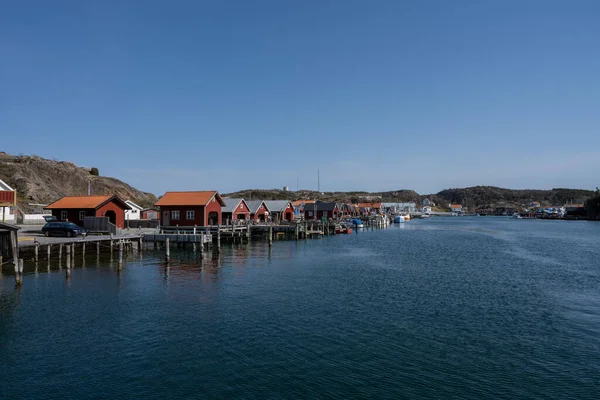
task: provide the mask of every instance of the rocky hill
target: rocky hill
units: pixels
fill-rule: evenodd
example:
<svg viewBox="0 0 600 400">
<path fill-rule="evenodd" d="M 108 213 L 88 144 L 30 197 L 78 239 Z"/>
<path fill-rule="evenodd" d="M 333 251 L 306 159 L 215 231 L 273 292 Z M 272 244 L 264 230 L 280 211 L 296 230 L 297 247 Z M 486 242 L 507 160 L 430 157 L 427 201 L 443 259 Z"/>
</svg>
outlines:
<svg viewBox="0 0 600 400">
<path fill-rule="evenodd" d="M 544 205 L 560 205 L 568 203 L 583 203 L 595 195 L 594 191 L 578 189 L 555 188 L 550 190 L 518 190 L 501 188 L 489 186 L 476 186 L 476 187 L 449 189 L 443 190 L 428 197 L 440 204 L 451 203 L 460 204 L 469 208 L 486 207 L 516 207 L 525 206 L 534 201 L 540 202 Z"/>
<path fill-rule="evenodd" d="M 402 202 L 414 201 L 419 205 L 425 197 L 436 202 L 444 209 L 450 203 L 461 204 L 466 207 L 473 209 L 482 207 L 487 208 L 508 207 L 517 209 L 527 205 L 534 200 L 546 205 L 556 205 L 570 203 L 583 203 L 594 196 L 594 192 L 589 190 L 559 188 L 548 190 L 517 190 L 486 186 L 477 186 L 466 188 L 446 189 L 434 194 L 421 195 L 411 190 L 402 190 L 383 192 L 325 192 L 321 193 L 314 191 L 285 191 L 277 189 L 266 190 L 249 189 L 223 195 L 231 197 L 242 197 L 246 199 L 284 200 L 316 199 L 324 201 L 349 202 L 355 203 L 365 201 Z"/>
<path fill-rule="evenodd" d="M 234 198 L 241 197 L 248 200 L 256 199 L 269 200 L 289 200 L 291 201 L 305 199 L 316 199 L 328 202 L 345 202 L 356 203 L 364 201 L 405 202 L 412 201 L 419 203 L 421 196 L 413 190 L 401 190 L 389 192 L 363 192 L 359 191 L 353 192 L 321 192 L 304 190 L 296 191 L 285 191 L 278 189 L 266 190 L 252 189 L 248 189 L 222 195 L 225 197 L 232 197 Z"/>
<path fill-rule="evenodd" d="M 87 195 L 89 182 L 92 194 L 98 195 L 105 194 L 115 194 L 124 200 L 131 200 L 143 207 L 152 206 L 157 200 L 154 194 L 142 192 L 119 180 L 114 178 L 99 176 L 99 171 L 95 168 L 90 169 L 79 167 L 70 162 L 50 160 L 35 156 L 15 156 L 0 152 L 0 178 L 17 191 L 18 205 L 24 211 L 30 211 L 33 207 L 28 204 L 48 204 L 66 195 Z"/>
</svg>

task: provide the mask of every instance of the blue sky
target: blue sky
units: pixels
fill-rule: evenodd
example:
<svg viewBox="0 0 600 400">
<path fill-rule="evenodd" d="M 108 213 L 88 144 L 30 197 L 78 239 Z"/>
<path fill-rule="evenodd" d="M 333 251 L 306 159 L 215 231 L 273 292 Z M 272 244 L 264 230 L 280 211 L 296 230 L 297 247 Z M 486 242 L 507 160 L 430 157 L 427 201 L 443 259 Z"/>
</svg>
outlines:
<svg viewBox="0 0 600 400">
<path fill-rule="evenodd" d="M 326 1 L 24 1 L 0 3 L 0 150 L 71 161 L 83 166 L 98 167 L 102 175 L 118 177 L 138 188 L 158 194 L 168 190 L 216 189 L 225 192 L 241 189 L 282 187 L 316 189 L 319 168 L 322 190 L 392 190 L 406 188 L 427 194 L 451 187 L 490 185 L 515 188 L 594 187 L 600 185 L 600 1 L 587 1 L 416 1 Z"/>
</svg>

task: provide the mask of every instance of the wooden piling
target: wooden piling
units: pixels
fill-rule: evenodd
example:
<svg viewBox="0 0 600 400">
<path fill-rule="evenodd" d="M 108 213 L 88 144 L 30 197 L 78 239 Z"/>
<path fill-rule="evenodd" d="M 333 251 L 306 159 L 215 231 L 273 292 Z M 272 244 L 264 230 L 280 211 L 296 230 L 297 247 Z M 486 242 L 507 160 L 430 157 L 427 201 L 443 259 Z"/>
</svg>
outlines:
<svg viewBox="0 0 600 400">
<path fill-rule="evenodd" d="M 47 247 L 47 259 L 50 260 L 51 256 L 51 247 L 50 243 Z"/>
<path fill-rule="evenodd" d="M 271 226 L 269 227 L 268 240 L 269 246 L 272 246 L 273 240 L 273 227 Z"/>
<path fill-rule="evenodd" d="M 217 228 L 218 228 L 217 233 L 217 251 L 220 252 L 221 242 L 221 232 L 220 225 L 218 225 Z"/>
<path fill-rule="evenodd" d="M 35 244 L 34 251 L 35 257 L 35 261 L 38 262 L 39 256 L 38 258 L 39 252 L 39 243 L 36 242 Z"/>
<path fill-rule="evenodd" d="M 23 259 L 17 259 L 15 260 L 14 261 L 14 266 L 15 282 L 16 286 L 20 286 L 22 283 L 22 276 L 20 271 L 22 271 L 22 267 L 21 267 Z"/>
<path fill-rule="evenodd" d="M 203 253 L 204 251 L 204 244 L 205 246 L 204 239 L 204 233 L 201 232 L 200 235 L 200 252 Z"/>
<path fill-rule="evenodd" d="M 167 261 L 170 261 L 170 246 L 169 239 L 168 236 L 165 240 L 166 257 Z"/>
<path fill-rule="evenodd" d="M 86 242 L 83 242 L 82 245 L 82 256 L 84 260 L 85 258 L 86 246 Z"/>
<path fill-rule="evenodd" d="M 121 268 L 122 268 L 123 264 L 123 256 L 124 246 L 124 242 L 125 241 L 121 240 L 119 242 L 119 248 L 118 267 Z"/>
</svg>

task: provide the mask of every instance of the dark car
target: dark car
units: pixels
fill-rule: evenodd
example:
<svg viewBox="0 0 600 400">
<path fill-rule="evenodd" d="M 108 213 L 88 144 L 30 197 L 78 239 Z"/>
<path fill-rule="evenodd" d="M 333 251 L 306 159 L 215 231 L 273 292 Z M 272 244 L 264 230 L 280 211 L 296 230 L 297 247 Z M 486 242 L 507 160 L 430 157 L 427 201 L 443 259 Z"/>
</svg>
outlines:
<svg viewBox="0 0 600 400">
<path fill-rule="evenodd" d="M 70 237 L 80 235 L 87 235 L 88 230 L 80 227 L 73 223 L 67 222 L 48 222 L 42 229 L 42 233 L 46 236 L 53 236 L 58 235 Z"/>
</svg>

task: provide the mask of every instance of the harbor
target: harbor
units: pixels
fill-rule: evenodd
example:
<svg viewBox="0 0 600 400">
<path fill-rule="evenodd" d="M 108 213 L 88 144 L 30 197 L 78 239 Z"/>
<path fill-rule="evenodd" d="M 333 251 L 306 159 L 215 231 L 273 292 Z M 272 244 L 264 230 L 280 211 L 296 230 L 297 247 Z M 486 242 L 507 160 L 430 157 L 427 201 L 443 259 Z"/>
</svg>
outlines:
<svg viewBox="0 0 600 400">
<path fill-rule="evenodd" d="M 0 279 L 2 376 L 11 376 L 0 383 L 5 398 L 57 398 L 66 392 L 75 398 L 94 398 L 98 384 L 106 397 L 172 396 L 173 390 L 152 376 L 180 376 L 176 394 L 190 398 L 200 391 L 210 398 L 234 398 L 243 391 L 261 399 L 274 392 L 285 398 L 333 391 L 350 399 L 357 390 L 369 398 L 402 397 L 407 393 L 419 398 L 451 397 L 480 398 L 595 398 L 598 352 L 593 346 L 600 331 L 597 312 L 599 284 L 594 278 L 599 236 L 594 222 L 566 224 L 556 220 L 525 224 L 512 218 L 462 218 L 413 219 L 409 222 L 310 239 L 274 239 L 272 245 L 256 231 L 257 238 L 228 241 L 201 253 L 192 243 L 170 245 L 170 263 L 166 259 L 166 249 L 149 243 L 123 245 L 123 265 L 119 263 L 119 244 L 116 238 L 111 255 L 109 242 L 101 240 L 99 255 L 94 243 L 87 243 L 85 257 L 80 242 L 67 258 L 65 245 L 60 261 L 57 250 L 49 261 L 40 247 L 38 263 L 26 256 L 22 285 L 15 289 L 12 268 L 5 268 Z M 79 379 L 95 385 L 72 385 L 73 370 Z M 523 349 L 536 356 L 530 361 L 523 358 Z M 315 352 L 323 355 L 335 368 L 323 363 Z M 414 374 L 415 367 L 429 374 Z M 545 388 L 538 383 L 554 382 Z"/>
</svg>

